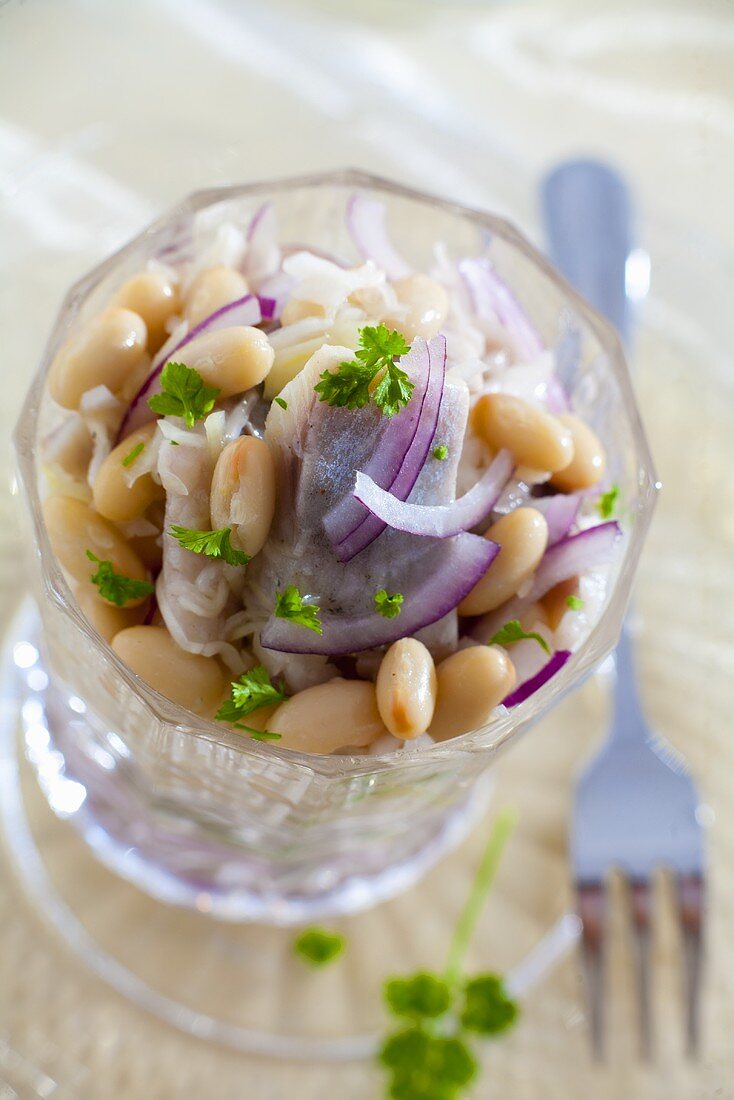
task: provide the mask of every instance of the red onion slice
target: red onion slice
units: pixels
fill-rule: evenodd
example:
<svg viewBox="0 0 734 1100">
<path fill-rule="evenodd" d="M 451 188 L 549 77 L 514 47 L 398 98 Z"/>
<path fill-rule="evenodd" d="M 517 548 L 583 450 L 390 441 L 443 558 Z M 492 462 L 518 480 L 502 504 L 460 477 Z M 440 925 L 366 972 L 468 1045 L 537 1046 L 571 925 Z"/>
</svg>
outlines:
<svg viewBox="0 0 734 1100">
<path fill-rule="evenodd" d="M 277 214 L 274 204 L 269 201 L 262 204 L 255 213 L 251 220 L 246 233 L 247 249 L 242 266 L 243 271 L 248 280 L 250 286 L 259 286 L 263 280 L 275 274 L 280 267 L 281 253 L 278 241 L 278 223 Z"/>
<path fill-rule="evenodd" d="M 528 607 L 538 600 L 559 583 L 608 563 L 611 559 L 615 545 L 622 533 L 618 523 L 611 521 L 587 529 L 576 534 L 567 536 L 547 550 L 535 575 L 531 588 L 524 597 L 515 597 L 497 609 L 479 618 L 470 629 L 469 635 L 483 644 L 507 621 L 521 618 Z"/>
<path fill-rule="evenodd" d="M 296 280 L 285 272 L 281 270 L 261 282 L 259 289 L 260 297 L 264 296 L 273 303 L 272 313 L 270 317 L 263 317 L 264 320 L 279 320 L 286 304 L 291 296 Z"/>
<path fill-rule="evenodd" d="M 400 359 L 400 367 L 407 371 L 415 386 L 410 402 L 400 413 L 389 420 L 372 457 L 365 467 L 365 473 L 380 486 L 389 489 L 393 484 L 402 467 L 419 426 L 430 377 L 430 355 L 427 343 L 421 339 L 416 339 L 408 353 Z M 337 545 L 354 532 L 368 515 L 368 510 L 352 495 L 347 495 L 325 515 L 323 523 L 325 531 L 332 545 Z"/>
<path fill-rule="evenodd" d="M 572 404 L 564 387 L 557 374 L 553 374 L 548 381 L 546 389 L 546 404 L 549 411 L 555 415 L 572 411 Z"/>
<path fill-rule="evenodd" d="M 348 201 L 346 214 L 347 228 L 364 260 L 371 260 L 386 273 L 387 277 L 392 280 L 401 278 L 411 273 L 411 268 L 392 246 L 386 231 L 386 208 L 383 203 L 360 194 L 353 194 Z"/>
<path fill-rule="evenodd" d="M 439 334 L 428 343 L 429 369 L 428 383 L 417 429 L 398 474 L 390 487 L 390 492 L 400 499 L 406 500 L 413 488 L 425 461 L 434 438 L 439 418 L 444 387 L 446 362 L 446 338 Z M 348 562 L 377 538 L 388 525 L 372 515 L 368 515 L 348 537 L 334 547 L 337 558 L 343 562 Z"/>
<path fill-rule="evenodd" d="M 535 509 L 543 514 L 548 525 L 548 548 L 552 547 L 567 535 L 577 518 L 581 503 L 581 494 L 576 493 L 568 494 L 560 493 L 548 496 L 528 499 L 527 505 Z"/>
<path fill-rule="evenodd" d="M 490 540 L 471 534 L 459 534 L 448 547 L 440 568 L 422 579 L 405 597 L 399 616 L 389 621 L 376 612 L 360 617 L 325 612 L 321 614 L 323 632 L 321 636 L 295 623 L 271 616 L 262 631 L 260 641 L 265 648 L 283 652 L 320 654 L 332 656 L 341 656 L 389 644 L 405 636 L 409 636 L 442 618 L 455 608 L 484 574 L 499 551 L 499 546 Z"/>
<path fill-rule="evenodd" d="M 392 528 L 415 535 L 440 538 L 447 538 L 472 529 L 489 515 L 513 469 L 513 460 L 510 451 L 501 450 L 486 472 L 466 494 L 451 504 L 433 506 L 407 503 L 384 490 L 362 471 L 357 473 L 354 495 L 372 514 Z"/>
<path fill-rule="evenodd" d="M 479 317 L 489 320 L 495 319 L 507 332 L 519 357 L 524 360 L 533 361 L 543 350 L 542 340 L 517 299 L 487 258 L 466 258 L 458 263 L 458 269 L 466 285 L 474 308 Z"/>
<path fill-rule="evenodd" d="M 137 428 L 154 419 L 155 415 L 148 405 L 148 399 L 160 391 L 160 376 L 166 364 L 184 347 L 197 337 L 206 333 L 233 326 L 253 326 L 259 324 L 269 313 L 271 317 L 274 306 L 272 299 L 259 299 L 257 295 L 249 294 L 224 306 L 205 318 L 172 346 L 168 340 L 153 361 L 150 374 L 133 399 L 122 422 L 117 439 L 117 443 Z"/>
<path fill-rule="evenodd" d="M 527 680 L 518 687 L 503 700 L 503 705 L 509 709 L 523 702 L 535 693 L 565 665 L 571 656 L 571 652 L 567 650 L 557 650 L 536 675 Z"/>
<path fill-rule="evenodd" d="M 613 521 L 600 524 L 564 538 L 547 550 L 535 575 L 533 583 L 527 597 L 529 603 L 538 600 L 557 584 L 574 576 L 582 574 L 609 562 L 615 545 L 622 533 L 618 522 Z"/>
</svg>

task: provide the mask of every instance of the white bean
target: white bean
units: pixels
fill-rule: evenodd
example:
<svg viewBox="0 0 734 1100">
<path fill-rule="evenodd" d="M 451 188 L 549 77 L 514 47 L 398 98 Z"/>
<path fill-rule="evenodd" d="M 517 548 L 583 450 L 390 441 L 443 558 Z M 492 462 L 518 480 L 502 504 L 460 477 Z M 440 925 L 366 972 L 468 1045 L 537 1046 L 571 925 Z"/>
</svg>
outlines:
<svg viewBox="0 0 734 1100">
<path fill-rule="evenodd" d="M 509 658 L 500 647 L 474 646 L 455 652 L 437 666 L 438 693 L 435 713 L 428 732 L 436 740 L 442 741 L 482 727 L 488 723 L 496 706 L 509 694 L 515 684 L 515 670 Z"/>
<path fill-rule="evenodd" d="M 281 734 L 280 746 L 297 751 L 326 754 L 348 747 L 365 747 L 387 732 L 379 713 L 374 685 L 363 681 L 335 679 L 299 692 L 277 709 L 268 726 L 270 730 Z"/>
<path fill-rule="evenodd" d="M 239 549 L 252 556 L 259 552 L 267 539 L 274 515 L 276 499 L 276 483 L 274 462 L 268 444 L 255 437 L 243 436 L 230 442 L 221 453 L 216 464 L 212 481 L 210 499 L 212 529 L 231 528 L 231 542 Z"/>
<path fill-rule="evenodd" d="M 427 647 L 416 639 L 404 638 L 391 645 L 383 658 L 376 681 L 377 703 L 381 717 L 391 734 L 398 738 L 411 739 L 425 733 L 431 722 L 436 702 L 437 682 L 433 659 Z"/>
</svg>

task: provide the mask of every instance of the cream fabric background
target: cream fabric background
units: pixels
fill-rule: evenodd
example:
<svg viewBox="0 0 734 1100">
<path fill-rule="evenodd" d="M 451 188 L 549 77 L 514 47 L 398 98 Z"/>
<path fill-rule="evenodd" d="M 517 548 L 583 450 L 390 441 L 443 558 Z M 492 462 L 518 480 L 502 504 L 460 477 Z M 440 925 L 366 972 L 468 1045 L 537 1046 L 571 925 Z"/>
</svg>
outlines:
<svg viewBox="0 0 734 1100">
<path fill-rule="evenodd" d="M 654 1070 L 637 1066 L 622 965 L 615 973 L 612 1064 L 601 1070 L 588 1061 L 577 965 L 571 958 L 534 994 L 518 1032 L 491 1052 L 477 1096 L 580 1099 L 734 1097 L 734 911 L 734 745 L 731 734 L 734 621 L 732 464 L 734 231 L 734 6 L 731 0 L 567 0 L 467 5 L 399 0 L 260 4 L 231 0 L 133 0 L 124 6 L 91 0 L 8 0 L 0 6 L 0 330 L 2 337 L 0 433 L 7 438 L 52 317 L 67 284 L 164 205 L 198 185 L 354 164 L 508 212 L 536 231 L 532 181 L 555 158 L 587 149 L 612 158 L 628 173 L 637 190 L 643 235 L 653 255 L 653 289 L 637 351 L 638 390 L 665 489 L 640 575 L 641 673 L 650 713 L 687 756 L 716 819 L 711 831 L 712 911 L 703 1062 L 691 1068 L 680 1059 L 675 1010 L 675 939 L 667 923 L 659 943 L 661 1057 Z M 370 1066 L 298 1066 L 245 1057 L 186 1038 L 140 1014 L 86 973 L 30 910 L 5 862 L 0 883 L 0 1036 L 63 1083 L 69 1096 L 129 1100 L 215 1095 L 218 1100 L 377 1096 L 380 1083 Z M 518 805 L 522 816 L 512 864 L 503 870 L 494 904 L 498 928 L 510 928 L 520 905 L 542 925 L 562 911 L 568 896 L 565 839 L 570 789 L 577 766 L 603 728 L 603 688 L 591 683 L 510 753 L 500 766 L 501 797 Z M 22 591 L 21 549 L 13 542 L 10 494 L 0 495 L 0 606 L 5 619 Z M 469 845 L 452 859 L 468 876 L 477 845 Z M 17 1063 L 0 1042 L 0 1081 Z M 39 809 L 39 829 L 57 829 Z"/>
</svg>

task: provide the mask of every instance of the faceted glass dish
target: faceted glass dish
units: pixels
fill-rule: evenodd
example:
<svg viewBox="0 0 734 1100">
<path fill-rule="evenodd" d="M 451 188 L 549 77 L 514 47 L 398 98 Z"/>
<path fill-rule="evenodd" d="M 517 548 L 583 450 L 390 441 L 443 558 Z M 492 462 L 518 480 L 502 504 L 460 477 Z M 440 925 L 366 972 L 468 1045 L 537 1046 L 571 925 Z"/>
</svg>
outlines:
<svg viewBox="0 0 734 1100">
<path fill-rule="evenodd" d="M 500 748 L 519 735 L 599 664 L 614 646 L 655 498 L 655 475 L 618 338 L 608 323 L 587 306 L 534 248 L 506 221 L 353 170 L 322 175 L 196 192 L 72 287 L 64 302 L 23 409 L 15 435 L 19 469 L 32 529 L 32 584 L 40 614 L 37 677 L 29 677 L 24 718 L 26 735 L 37 738 L 33 759 L 52 808 L 78 823 L 89 843 L 110 866 L 156 897 L 228 918 L 294 923 L 360 909 L 407 887 L 467 830 L 485 784 L 478 783 Z M 577 412 L 592 425 L 606 447 L 610 479 L 618 483 L 625 506 L 625 539 L 613 566 L 603 612 L 589 636 L 558 674 L 528 700 L 478 730 L 435 746 L 376 756 L 320 756 L 296 753 L 248 739 L 174 705 L 136 677 L 84 619 L 53 555 L 42 520 L 38 444 L 53 414 L 43 386 L 50 361 L 68 333 L 104 306 L 118 285 L 153 258 L 188 248 L 195 213 L 213 226 L 228 220 L 244 226 L 264 199 L 276 204 L 282 239 L 322 249 L 356 263 L 359 258 L 345 228 L 345 203 L 356 188 L 386 203 L 390 231 L 397 247 L 418 271 L 429 267 L 434 242 L 443 241 L 454 256 L 486 254 L 517 294 L 546 345 L 557 350 L 558 368 Z"/>
</svg>

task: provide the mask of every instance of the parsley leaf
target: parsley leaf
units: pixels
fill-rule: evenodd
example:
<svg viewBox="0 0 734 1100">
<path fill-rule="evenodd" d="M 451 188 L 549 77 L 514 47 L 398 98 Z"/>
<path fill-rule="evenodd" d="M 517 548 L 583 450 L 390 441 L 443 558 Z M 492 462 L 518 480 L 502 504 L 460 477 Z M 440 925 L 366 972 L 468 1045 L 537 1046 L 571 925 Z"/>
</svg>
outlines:
<svg viewBox="0 0 734 1100">
<path fill-rule="evenodd" d="M 173 415 L 183 418 L 189 428 L 193 428 L 196 421 L 202 419 L 210 413 L 220 392 L 218 388 L 206 386 L 200 374 L 182 363 L 170 362 L 164 367 L 161 377 L 161 392 L 148 399 L 148 404 L 152 411 L 161 416 Z"/>
<path fill-rule="evenodd" d="M 87 548 L 86 555 L 91 562 L 96 563 L 98 568 L 90 577 L 92 583 L 96 585 L 102 598 L 119 607 L 124 607 L 130 600 L 142 598 L 151 594 L 154 590 L 154 585 L 149 582 L 131 578 L 116 572 L 112 562 L 100 559 Z"/>
<path fill-rule="evenodd" d="M 460 1017 L 463 1025 L 466 1029 L 486 1035 L 495 1035 L 507 1030 L 515 1023 L 519 1012 L 517 1004 L 507 993 L 502 979 L 499 975 L 488 973 L 474 977 L 466 983 L 464 990 L 465 1003 Z"/>
<path fill-rule="evenodd" d="M 144 450 L 146 445 L 142 442 L 139 442 L 136 446 L 132 448 L 128 454 L 122 459 L 122 466 L 126 468 L 130 467 Z"/>
<path fill-rule="evenodd" d="M 375 595 L 374 600 L 376 611 L 386 619 L 394 619 L 401 613 L 404 596 L 400 593 L 388 594 L 385 589 L 381 589 Z"/>
<path fill-rule="evenodd" d="M 364 407 L 370 400 L 369 386 L 375 373 L 371 368 L 357 361 L 346 361 L 341 363 L 336 371 L 325 370 L 314 388 L 321 400 L 334 407 L 345 407 L 351 409 Z"/>
<path fill-rule="evenodd" d="M 611 519 L 616 512 L 619 500 L 620 492 L 620 488 L 618 484 L 613 484 L 610 489 L 601 494 L 596 504 L 597 511 L 602 518 L 606 520 Z"/>
<path fill-rule="evenodd" d="M 442 461 L 446 459 L 448 455 L 448 447 L 444 444 L 440 444 L 434 448 L 432 453 L 434 458 L 440 461 Z"/>
<path fill-rule="evenodd" d="M 421 971 L 408 978 L 394 978 L 387 981 L 384 988 L 385 1001 L 394 1015 L 415 1019 L 434 1018 L 442 1015 L 450 1008 L 451 992 L 448 984 L 443 978 L 426 971 Z"/>
<path fill-rule="evenodd" d="M 395 363 L 390 362 L 386 367 L 385 372 L 374 390 L 372 397 L 384 415 L 390 418 L 398 413 L 410 400 L 414 387 L 407 373 Z"/>
<path fill-rule="evenodd" d="M 288 404 L 286 400 L 279 396 L 276 396 L 274 399 L 275 403 L 280 407 L 286 411 L 288 407 Z"/>
<path fill-rule="evenodd" d="M 231 682 L 231 697 L 223 703 L 214 716 L 217 720 L 230 722 L 236 724 L 243 718 L 264 706 L 271 706 L 284 701 L 288 698 L 283 681 L 277 686 L 272 684 L 267 670 L 262 666 L 258 666 L 241 676 L 239 681 Z M 280 736 L 271 734 L 270 740 Z"/>
<path fill-rule="evenodd" d="M 251 559 L 249 555 L 232 547 L 230 542 L 231 528 L 225 528 L 214 531 L 200 531 L 174 525 L 170 529 L 170 533 L 184 548 L 196 553 L 215 558 L 220 558 L 228 564 L 236 566 L 246 566 Z"/>
<path fill-rule="evenodd" d="M 547 642 L 539 633 L 531 632 L 526 632 L 522 627 L 518 619 L 509 621 L 494 634 L 489 640 L 488 644 L 494 644 L 507 645 L 518 641 L 527 639 L 534 640 L 550 655 L 551 651 Z"/>
<path fill-rule="evenodd" d="M 477 1075 L 478 1065 L 468 1046 L 461 1038 L 437 1036 L 420 1027 L 411 1027 L 388 1036 L 379 1053 L 379 1059 L 392 1073 L 390 1096 L 395 1100 L 453 1100 Z"/>
<path fill-rule="evenodd" d="M 378 1060 L 389 1073 L 388 1095 L 394 1100 L 458 1100 L 478 1074 L 478 1066 L 471 1046 L 476 1035 L 497 1035 L 514 1025 L 519 1008 L 508 995 L 499 975 L 486 973 L 467 979 L 463 973 L 464 958 L 498 867 L 503 850 L 514 823 L 513 814 L 503 813 L 497 818 L 475 877 L 469 897 L 460 915 L 452 938 L 446 968 L 443 974 L 420 971 L 407 977 L 390 979 L 384 986 L 384 995 L 388 1010 L 412 1022 L 387 1034 L 378 1053 Z"/>
<path fill-rule="evenodd" d="M 363 408 L 372 398 L 385 416 L 392 417 L 409 403 L 414 387 L 406 372 L 394 361 L 409 351 L 409 346 L 400 332 L 388 329 L 384 322 L 375 326 L 365 326 L 359 332 L 360 346 L 355 354 L 355 360 L 341 362 L 336 371 L 324 370 L 315 388 L 320 398 L 333 407 Z M 381 374 L 372 392 L 370 388 L 373 380 Z"/>
<path fill-rule="evenodd" d="M 565 602 L 568 608 L 575 611 L 581 610 L 584 606 L 584 600 L 578 596 L 572 594 L 567 596 Z"/>
<path fill-rule="evenodd" d="M 294 951 L 305 961 L 315 967 L 322 967 L 332 962 L 344 951 L 346 944 L 345 936 L 317 927 L 313 927 L 305 930 L 297 936 L 293 945 Z"/>
<path fill-rule="evenodd" d="M 323 634 L 322 624 L 318 614 L 320 609 L 317 604 L 305 602 L 297 587 L 289 584 L 282 592 L 277 592 L 274 612 L 275 616 L 291 621 L 312 630 L 319 635 Z"/>
</svg>

